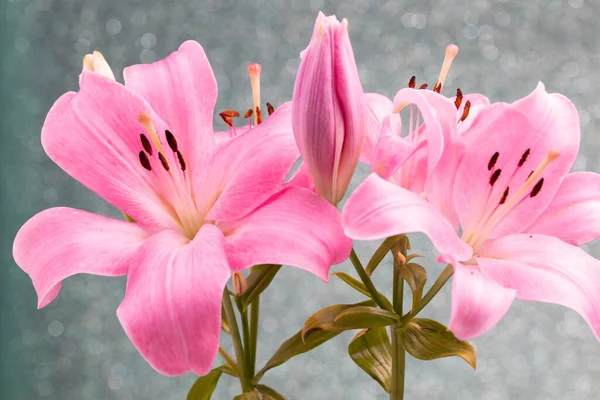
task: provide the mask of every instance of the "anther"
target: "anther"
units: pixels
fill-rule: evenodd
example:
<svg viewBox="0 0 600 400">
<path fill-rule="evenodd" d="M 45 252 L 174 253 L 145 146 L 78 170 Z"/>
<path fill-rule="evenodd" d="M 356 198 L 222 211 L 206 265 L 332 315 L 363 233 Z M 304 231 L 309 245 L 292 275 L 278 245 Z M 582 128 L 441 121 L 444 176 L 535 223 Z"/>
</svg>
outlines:
<svg viewBox="0 0 600 400">
<path fill-rule="evenodd" d="M 457 88 L 455 103 L 454 103 L 458 111 L 459 108 L 462 103 L 463 95 L 461 89 L 459 88 Z"/>
<path fill-rule="evenodd" d="M 460 119 L 461 122 L 465 120 L 468 117 L 471 105 L 471 103 L 470 101 L 466 101 L 464 108 L 463 113 Z"/>
<path fill-rule="evenodd" d="M 518 167 L 521 167 L 526 161 L 530 153 L 530 148 L 528 148 L 522 155 L 518 163 Z"/>
<path fill-rule="evenodd" d="M 271 116 L 274 112 L 275 110 L 272 104 L 268 102 L 266 104 L 268 112 L 268 115 Z"/>
<path fill-rule="evenodd" d="M 507 199 L 509 192 L 509 187 L 507 186 L 499 203 L 500 205 L 504 204 Z"/>
<path fill-rule="evenodd" d="M 153 150 L 151 144 L 149 140 L 144 134 L 140 134 L 140 138 L 142 146 L 147 153 L 151 156 L 153 155 Z"/>
<path fill-rule="evenodd" d="M 257 106 L 255 110 L 255 120 L 257 125 L 261 123 L 263 120 L 262 116 L 262 112 L 260 108 L 260 107 Z"/>
<path fill-rule="evenodd" d="M 150 171 L 152 170 L 150 162 L 145 152 L 144 151 L 140 151 L 139 154 L 139 159 L 141 164 L 146 170 Z"/>
<path fill-rule="evenodd" d="M 531 197 L 535 197 L 541 190 L 543 185 L 544 179 L 545 178 L 541 178 L 535 185 L 532 190 L 530 195 Z"/>
<path fill-rule="evenodd" d="M 425 83 L 423 84 L 418 88 L 422 90 L 423 90 L 427 88 L 429 86 L 427 85 L 429 84 Z"/>
<path fill-rule="evenodd" d="M 237 117 L 239 117 L 239 112 L 232 110 L 225 110 L 219 114 L 223 120 L 228 126 L 232 127 L 233 125 L 232 118 Z"/>
<path fill-rule="evenodd" d="M 408 86 L 410 88 L 415 88 L 416 84 L 416 77 L 414 76 L 412 76 L 409 81 Z"/>
<path fill-rule="evenodd" d="M 499 156 L 499 152 L 495 152 L 490 159 L 488 163 L 488 170 L 492 170 L 494 167 L 497 161 Z"/>
<path fill-rule="evenodd" d="M 439 91 L 441 92 L 442 87 L 446 79 L 453 61 L 457 55 L 459 50 L 457 46 L 453 44 L 447 46 L 444 59 L 438 79 L 439 87 Z"/>
<path fill-rule="evenodd" d="M 166 130 L 165 133 L 166 139 L 169 146 L 173 152 L 177 152 L 178 150 L 178 145 L 176 140 L 173 134 L 168 130 Z"/>
<path fill-rule="evenodd" d="M 434 86 L 432 90 L 437 93 L 441 93 L 442 85 L 442 83 L 438 81 Z"/>
<path fill-rule="evenodd" d="M 244 118 L 249 118 L 253 115 L 253 111 L 252 109 L 248 109 L 244 115 Z"/>
<path fill-rule="evenodd" d="M 186 169 L 186 164 L 182 155 L 180 151 L 177 150 L 176 152 L 179 163 L 182 171 L 185 171 Z"/>
<path fill-rule="evenodd" d="M 162 165 L 166 171 L 169 171 L 170 168 L 168 163 L 166 159 L 162 153 L 160 151 L 158 154 L 160 161 Z"/>
<path fill-rule="evenodd" d="M 493 186 L 500 176 L 501 172 L 501 169 L 496 169 L 492 175 L 491 176 L 489 182 L 490 185 Z"/>
</svg>

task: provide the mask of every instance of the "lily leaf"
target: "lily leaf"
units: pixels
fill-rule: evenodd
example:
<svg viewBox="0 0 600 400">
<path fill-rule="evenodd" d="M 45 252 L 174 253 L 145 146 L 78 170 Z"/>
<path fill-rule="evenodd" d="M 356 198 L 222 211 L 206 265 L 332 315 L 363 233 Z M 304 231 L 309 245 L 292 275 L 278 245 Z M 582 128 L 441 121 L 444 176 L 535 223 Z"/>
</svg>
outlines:
<svg viewBox="0 0 600 400">
<path fill-rule="evenodd" d="M 281 265 L 265 264 L 261 264 L 253 267 L 251 272 L 246 279 L 248 285 L 247 289 L 242 297 L 242 304 L 244 311 L 250 303 L 268 287 L 281 267 Z"/>
<path fill-rule="evenodd" d="M 209 400 L 213 393 L 221 376 L 222 372 L 218 369 L 213 369 L 211 372 L 204 376 L 198 378 L 190 390 L 185 400 Z"/>
<path fill-rule="evenodd" d="M 400 235 L 392 236 L 385 239 L 382 243 L 376 250 L 365 268 L 365 270 L 368 276 L 371 276 L 373 272 L 379 265 L 383 259 L 396 243 L 400 239 L 406 235 L 402 234 Z"/>
<path fill-rule="evenodd" d="M 257 390 L 264 395 L 262 400 L 287 400 L 284 396 L 275 390 L 265 385 L 259 384 L 260 385 L 256 385 Z"/>
<path fill-rule="evenodd" d="M 258 383 L 262 377 L 267 371 L 284 363 L 293 357 L 309 351 L 315 348 L 338 335 L 342 331 L 331 331 L 317 330 L 309 335 L 304 341 L 303 339 L 302 331 L 298 332 L 283 343 L 262 369 L 256 375 L 253 379 L 253 383 Z"/>
<path fill-rule="evenodd" d="M 371 296 L 364 284 L 355 278 L 345 273 L 341 272 L 335 272 L 330 275 L 336 276 L 351 287 L 362 294 L 368 297 L 372 297 Z"/>
<path fill-rule="evenodd" d="M 215 368 L 222 372 L 234 377 L 239 377 L 239 373 L 238 372 L 235 368 L 228 364 L 224 364 L 219 367 Z"/>
<path fill-rule="evenodd" d="M 335 317 L 334 324 L 335 328 L 344 330 L 355 329 L 361 329 L 372 328 L 391 325 L 399 322 L 401 318 L 398 314 L 372 306 L 358 306 L 356 307 L 349 308 L 341 312 Z"/>
<path fill-rule="evenodd" d="M 343 311 L 357 307 L 371 305 L 372 306 L 376 304 L 373 300 L 367 301 L 355 304 L 339 304 L 326 307 L 316 312 L 307 319 L 301 332 L 302 336 L 302 340 L 306 340 L 309 335 L 318 330 L 339 332 L 345 329 L 343 329 L 338 327 L 335 321 L 336 317 Z"/>
<path fill-rule="evenodd" d="M 348 347 L 348 351 L 351 358 L 358 366 L 375 380 L 389 393 L 391 389 L 392 363 L 392 348 L 386 328 L 382 327 L 367 329 L 360 332 L 356 335 Z"/>
<path fill-rule="evenodd" d="M 431 360 L 446 357 L 457 356 L 463 358 L 474 370 L 476 367 L 476 356 L 474 348 L 468 342 L 459 340 L 442 324 L 436 321 L 429 319 L 419 319 L 417 318 L 412 320 L 398 330 L 399 336 L 406 351 L 414 357 L 423 360 Z"/>
<path fill-rule="evenodd" d="M 254 392 L 247 392 L 241 395 L 236 396 L 233 400 L 263 400 L 263 396 L 257 392 L 253 391 Z"/>
<path fill-rule="evenodd" d="M 427 280 L 427 273 L 424 267 L 418 264 L 414 263 L 407 263 L 399 267 L 399 273 L 402 278 L 406 281 L 409 286 L 411 290 L 413 295 L 412 308 L 414 309 L 418 304 L 422 298 L 423 290 Z"/>
<path fill-rule="evenodd" d="M 225 333 L 230 334 L 231 334 L 231 330 L 230 329 L 229 324 L 225 316 L 226 315 L 222 305 L 221 316 L 222 316 L 221 321 L 221 328 Z"/>
</svg>

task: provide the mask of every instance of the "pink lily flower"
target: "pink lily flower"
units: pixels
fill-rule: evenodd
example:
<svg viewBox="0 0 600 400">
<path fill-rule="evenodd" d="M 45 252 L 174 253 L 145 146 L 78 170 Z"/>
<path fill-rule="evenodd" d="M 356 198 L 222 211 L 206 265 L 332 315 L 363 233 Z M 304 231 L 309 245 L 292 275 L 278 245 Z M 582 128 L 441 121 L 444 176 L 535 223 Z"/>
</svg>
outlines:
<svg viewBox="0 0 600 400">
<path fill-rule="evenodd" d="M 343 234 L 336 208 L 306 189 L 282 186 L 283 179 L 298 156 L 291 130 L 291 106 L 286 103 L 264 122 L 242 135 L 216 143 L 212 127 L 213 112 L 217 96 L 216 80 L 202 47 L 196 42 L 188 41 L 166 59 L 152 64 L 128 67 L 124 72 L 126 87 L 88 69 L 82 72 L 79 93 L 69 92 L 60 97 L 49 112 L 42 130 L 42 144 L 49 157 L 74 178 L 134 219 L 135 223 L 116 220 L 78 210 L 61 207 L 42 211 L 26 222 L 16 236 L 13 252 L 16 262 L 31 278 L 38 295 L 38 307 L 44 307 L 58 295 L 63 279 L 78 273 L 112 276 L 127 275 L 127 290 L 116 313 L 127 334 L 145 359 L 157 370 L 166 375 L 177 375 L 192 371 L 202 376 L 211 369 L 219 347 L 222 293 L 232 273 L 260 263 L 290 264 L 306 270 L 326 281 L 330 265 L 345 260 L 352 245 Z"/>
<path fill-rule="evenodd" d="M 349 199 L 342 213 L 342 221 L 346 234 L 354 239 L 371 240 L 406 232 L 425 232 L 440 253 L 439 261 L 452 263 L 454 271 L 450 328 L 460 339 L 469 339 L 485 333 L 502 318 L 515 298 L 559 304 L 576 310 L 587 322 L 600 340 L 600 262 L 578 247 L 600 236 L 600 175 L 589 172 L 568 173 L 576 159 L 580 138 L 578 114 L 571 102 L 561 94 L 548 94 L 540 83 L 536 90 L 528 96 L 512 104 L 498 103 L 483 108 L 459 138 L 455 121 L 455 105 L 445 97 L 429 92 L 428 104 L 423 104 L 425 124 L 430 128 L 438 117 L 445 141 L 443 154 L 426 182 L 422 193 L 415 193 L 373 173 L 362 183 Z"/>
<path fill-rule="evenodd" d="M 316 189 L 319 194 L 336 206 L 343 198 L 360 157 L 364 139 L 365 109 L 364 94 L 359 78 L 345 19 L 340 23 L 335 16 L 326 17 L 323 13 L 319 13 L 316 21 L 312 38 L 308 47 L 303 53 L 294 88 L 292 112 L 294 135 L 304 162 L 307 166 Z"/>
</svg>

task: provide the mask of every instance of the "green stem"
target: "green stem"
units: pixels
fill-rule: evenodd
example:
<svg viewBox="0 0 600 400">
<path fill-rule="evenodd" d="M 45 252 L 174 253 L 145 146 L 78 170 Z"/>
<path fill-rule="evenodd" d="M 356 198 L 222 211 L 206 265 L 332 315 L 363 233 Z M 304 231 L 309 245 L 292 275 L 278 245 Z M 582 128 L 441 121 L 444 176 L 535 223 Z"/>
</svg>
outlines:
<svg viewBox="0 0 600 400">
<path fill-rule="evenodd" d="M 231 355 L 221 346 L 219 346 L 219 353 L 221 356 L 226 362 L 228 364 L 238 372 L 239 375 L 239 371 L 237 365 L 237 364 Z"/>
<path fill-rule="evenodd" d="M 402 323 L 408 322 L 418 314 L 435 296 L 441 289 L 450 278 L 453 274 L 453 269 L 452 264 L 448 264 L 439 276 L 427 293 L 423 297 L 416 308 L 402 318 Z"/>
<path fill-rule="evenodd" d="M 253 390 L 249 382 L 249 378 L 246 369 L 245 362 L 244 351 L 236 318 L 232 303 L 229 294 L 228 288 L 226 286 L 223 295 L 223 305 L 227 320 L 230 327 L 233 347 L 236 355 L 238 369 L 240 376 L 240 382 L 242 389 L 242 393 Z"/>
<path fill-rule="evenodd" d="M 245 365 L 247 377 L 251 378 L 253 375 L 251 364 L 252 355 L 251 354 L 251 344 L 250 331 L 248 319 L 248 310 L 243 308 L 240 297 L 236 297 L 236 301 L 241 317 L 243 344 L 245 359 Z"/>
<path fill-rule="evenodd" d="M 250 351 L 249 349 L 250 358 L 249 367 L 250 367 L 249 374 L 249 378 L 255 375 L 258 332 L 259 317 L 260 305 L 260 296 L 257 296 L 250 306 Z"/>
<path fill-rule="evenodd" d="M 351 261 L 361 280 L 367 289 L 373 299 L 377 304 L 381 308 L 391 312 L 395 311 L 392 309 L 383 302 L 380 297 L 380 293 L 376 289 L 372 281 L 365 271 L 354 249 L 352 249 L 350 256 Z"/>
<path fill-rule="evenodd" d="M 404 393 L 405 367 L 405 356 L 406 358 L 405 350 L 399 338 L 399 334 L 397 330 L 397 325 L 391 326 L 392 346 L 392 380 L 391 385 L 390 400 L 402 400 Z"/>
</svg>

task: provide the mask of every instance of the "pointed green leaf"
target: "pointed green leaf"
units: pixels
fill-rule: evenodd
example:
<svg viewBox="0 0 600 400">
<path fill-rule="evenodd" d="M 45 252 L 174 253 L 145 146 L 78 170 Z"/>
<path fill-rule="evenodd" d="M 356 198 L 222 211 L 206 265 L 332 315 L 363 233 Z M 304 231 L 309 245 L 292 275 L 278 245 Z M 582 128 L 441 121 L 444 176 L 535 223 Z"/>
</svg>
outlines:
<svg viewBox="0 0 600 400">
<path fill-rule="evenodd" d="M 341 272 L 335 272 L 330 275 L 336 276 L 351 287 L 357 291 L 368 297 L 372 297 L 371 296 L 364 284 L 358 280 L 351 276 L 345 273 Z"/>
<path fill-rule="evenodd" d="M 265 264 L 261 264 L 253 267 L 251 272 L 246 279 L 248 287 L 242 298 L 242 305 L 245 310 L 250 303 L 268 287 L 281 267 L 281 265 Z"/>
<path fill-rule="evenodd" d="M 423 360 L 431 360 L 446 357 L 457 356 L 463 358 L 474 370 L 476 367 L 476 356 L 473 346 L 467 342 L 459 340 L 442 324 L 436 321 L 429 319 L 423 319 L 415 318 L 398 330 L 401 341 L 406 351 L 414 357 Z"/>
<path fill-rule="evenodd" d="M 237 370 L 232 366 L 228 364 L 224 364 L 219 367 L 215 368 L 222 372 L 234 377 L 239 377 L 239 374 Z"/>
<path fill-rule="evenodd" d="M 243 394 L 237 396 L 232 400 L 263 400 L 263 396 L 257 392 L 247 392 Z"/>
<path fill-rule="evenodd" d="M 358 366 L 375 380 L 389 393 L 391 388 L 392 349 L 389 337 L 386 328 L 381 327 L 360 331 L 354 338 L 348 347 L 349 355 Z"/>
<path fill-rule="evenodd" d="M 308 336 L 304 342 L 302 338 L 302 331 L 298 332 L 283 343 L 262 369 L 261 371 L 257 373 L 253 380 L 254 383 L 259 382 L 265 372 L 286 362 L 291 358 L 309 351 L 315 348 L 338 335 L 342 331 L 329 331 L 317 330 Z"/>
<path fill-rule="evenodd" d="M 302 330 L 302 339 L 305 340 L 312 332 L 320 330 L 331 331 L 339 331 L 344 330 L 337 327 L 335 321 L 336 317 L 345 310 L 360 306 L 371 305 L 376 305 L 373 300 L 367 301 L 355 304 L 339 304 L 326 307 L 316 312 L 307 319 Z"/>
<path fill-rule="evenodd" d="M 263 394 L 263 400 L 288 400 L 284 396 L 275 390 L 267 386 L 260 384 L 256 386 L 257 390 Z"/>
<path fill-rule="evenodd" d="M 391 325 L 400 322 L 400 316 L 392 312 L 375 307 L 369 306 L 358 306 L 356 307 L 348 308 L 337 315 L 334 321 L 334 327 L 338 329 L 348 330 L 351 329 L 364 329 Z"/>
<path fill-rule="evenodd" d="M 423 290 L 427 280 L 427 273 L 425 269 L 421 265 L 414 263 L 407 263 L 399 267 L 399 272 L 401 277 L 406 281 L 409 286 L 411 290 L 413 295 L 412 308 L 414 309 L 421 299 L 422 298 Z"/>
<path fill-rule="evenodd" d="M 390 237 L 385 239 L 382 243 L 376 250 L 365 268 L 365 270 L 368 276 L 371 276 L 373 272 L 379 265 L 383 259 L 386 255 L 396 243 L 400 239 L 406 236 L 403 234 Z"/>
<path fill-rule="evenodd" d="M 185 400 L 207 400 L 211 399 L 211 397 L 216 387 L 220 377 L 222 373 L 219 369 L 213 369 L 211 372 L 204 376 L 198 378 L 190 390 Z"/>
<path fill-rule="evenodd" d="M 231 332 L 227 319 L 226 319 L 224 310 L 222 305 L 221 316 L 222 316 L 221 321 L 221 328 L 225 333 L 230 334 L 231 334 Z"/>
</svg>

